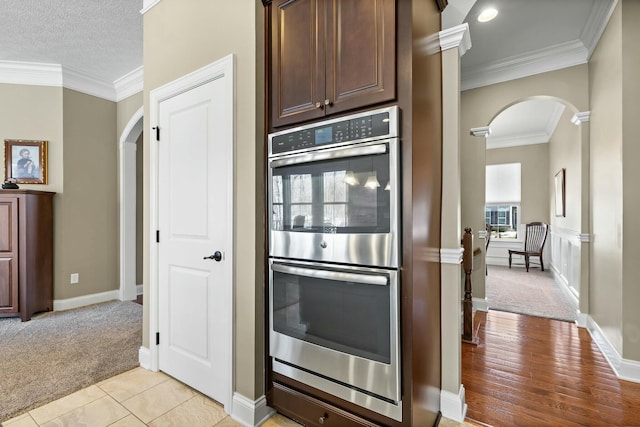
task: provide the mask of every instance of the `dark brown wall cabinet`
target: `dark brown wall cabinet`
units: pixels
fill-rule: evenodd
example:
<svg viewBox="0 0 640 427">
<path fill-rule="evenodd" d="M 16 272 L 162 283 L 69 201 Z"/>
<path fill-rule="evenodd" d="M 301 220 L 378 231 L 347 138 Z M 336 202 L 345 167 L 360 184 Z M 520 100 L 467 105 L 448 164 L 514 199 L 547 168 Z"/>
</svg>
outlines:
<svg viewBox="0 0 640 427">
<path fill-rule="evenodd" d="M 53 310 L 53 193 L 27 190 L 0 190 L 0 317 L 20 316 L 23 322 L 29 320 L 34 312 Z"/>
<path fill-rule="evenodd" d="M 276 127 L 320 118 L 324 116 L 395 99 L 396 31 L 395 0 L 372 0 L 364 1 L 342 0 L 279 0 L 272 3 L 271 32 L 271 78 L 272 126 Z"/>
</svg>

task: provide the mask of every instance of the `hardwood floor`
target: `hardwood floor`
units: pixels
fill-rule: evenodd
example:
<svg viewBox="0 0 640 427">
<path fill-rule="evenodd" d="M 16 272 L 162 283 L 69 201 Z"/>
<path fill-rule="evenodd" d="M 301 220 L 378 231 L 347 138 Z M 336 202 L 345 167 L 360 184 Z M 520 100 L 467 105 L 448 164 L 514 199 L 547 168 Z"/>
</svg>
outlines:
<svg viewBox="0 0 640 427">
<path fill-rule="evenodd" d="M 478 330 L 479 345 L 462 343 L 462 382 L 465 388 L 468 418 L 495 426 L 640 426 L 640 384 L 618 380 L 586 330 L 578 327 L 573 323 L 496 311 L 476 313 L 475 326 Z"/>
</svg>

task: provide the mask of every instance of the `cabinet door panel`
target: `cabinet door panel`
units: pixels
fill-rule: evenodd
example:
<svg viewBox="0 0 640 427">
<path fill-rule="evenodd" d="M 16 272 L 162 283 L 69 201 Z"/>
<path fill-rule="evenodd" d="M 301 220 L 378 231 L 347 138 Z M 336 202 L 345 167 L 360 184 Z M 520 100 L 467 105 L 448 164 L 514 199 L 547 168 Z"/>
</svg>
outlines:
<svg viewBox="0 0 640 427">
<path fill-rule="evenodd" d="M 18 226 L 18 219 L 17 212 L 18 202 L 17 198 L 10 198 L 0 201 L 0 314 L 17 313 L 19 308 L 18 303 Z"/>
<path fill-rule="evenodd" d="M 282 0 L 275 3 L 272 9 L 272 73 L 271 77 L 272 93 L 272 120 L 274 127 L 321 117 L 325 114 L 322 109 L 316 107 L 316 103 L 325 100 L 324 82 L 325 76 L 324 38 L 324 12 L 318 10 L 322 5 L 316 0 Z"/>
<path fill-rule="evenodd" d="M 395 0 L 334 0 L 326 3 L 330 4 L 327 34 L 327 65 L 330 69 L 327 73 L 327 95 L 333 104 L 327 109 L 327 114 L 343 111 L 395 99 Z"/>
</svg>

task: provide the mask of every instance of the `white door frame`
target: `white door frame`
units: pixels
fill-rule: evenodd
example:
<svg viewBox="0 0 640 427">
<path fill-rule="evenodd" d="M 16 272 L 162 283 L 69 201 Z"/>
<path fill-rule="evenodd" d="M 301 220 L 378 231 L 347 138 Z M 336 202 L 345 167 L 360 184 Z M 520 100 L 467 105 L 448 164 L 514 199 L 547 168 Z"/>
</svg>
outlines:
<svg viewBox="0 0 640 427">
<path fill-rule="evenodd" d="M 119 199 L 120 267 L 120 278 L 119 297 L 122 301 L 135 299 L 137 295 L 136 270 L 136 189 L 135 185 L 136 175 L 136 153 L 137 147 L 136 143 L 144 128 L 143 117 L 145 107 L 140 107 L 128 122 L 121 135 L 119 143 Z"/>
<path fill-rule="evenodd" d="M 155 336 L 159 329 L 159 275 L 158 246 L 156 242 L 156 231 L 159 227 L 158 200 L 159 166 L 158 168 L 159 154 L 158 145 L 155 139 L 156 134 L 153 129 L 158 126 L 160 102 L 196 87 L 219 78 L 227 76 L 225 90 L 226 103 L 232 106 L 231 116 L 233 132 L 232 138 L 235 142 L 235 57 L 232 53 L 222 59 L 155 89 L 150 92 L 150 117 L 148 130 L 150 137 L 149 151 L 150 159 L 150 185 L 149 192 L 150 196 L 149 261 L 150 271 L 149 296 L 145 295 L 145 304 L 148 300 L 149 314 L 149 368 L 154 371 L 159 371 L 159 346 L 155 344 Z M 225 405 L 225 409 L 228 413 L 232 413 L 233 373 L 234 348 L 233 343 L 233 319 L 234 313 L 233 306 L 234 296 L 232 291 L 226 295 L 227 300 L 226 305 L 230 308 L 226 312 L 227 318 L 225 322 L 228 326 L 228 342 L 224 345 L 229 349 L 228 362 L 225 368 L 229 373 L 227 386 L 228 394 L 226 402 L 219 402 Z M 226 238 L 230 242 L 229 250 L 225 255 L 226 261 L 234 265 L 234 252 L 233 235 L 235 227 L 234 214 L 234 194 L 232 185 L 225 205 L 231 222 L 226 229 Z M 230 173 L 235 177 L 235 144 L 232 146 L 230 164 Z M 232 273 L 231 282 L 235 283 L 235 273 Z M 160 131 L 162 141 L 162 128 Z"/>
</svg>

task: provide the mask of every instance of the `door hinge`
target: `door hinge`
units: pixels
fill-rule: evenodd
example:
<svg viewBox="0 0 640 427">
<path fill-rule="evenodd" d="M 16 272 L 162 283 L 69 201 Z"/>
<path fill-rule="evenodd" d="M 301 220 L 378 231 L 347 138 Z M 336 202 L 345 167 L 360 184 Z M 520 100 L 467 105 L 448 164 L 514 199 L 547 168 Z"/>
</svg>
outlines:
<svg viewBox="0 0 640 427">
<path fill-rule="evenodd" d="M 160 231 L 158 230 L 156 230 L 156 242 L 159 243 L 160 241 Z"/>
<path fill-rule="evenodd" d="M 159 345 L 160 343 L 160 333 L 158 332 L 156 332 L 156 345 Z"/>
<path fill-rule="evenodd" d="M 156 131 L 156 140 L 159 141 L 160 141 L 160 130 L 159 126 L 154 127 L 152 129 Z"/>
</svg>

